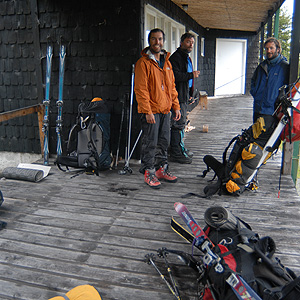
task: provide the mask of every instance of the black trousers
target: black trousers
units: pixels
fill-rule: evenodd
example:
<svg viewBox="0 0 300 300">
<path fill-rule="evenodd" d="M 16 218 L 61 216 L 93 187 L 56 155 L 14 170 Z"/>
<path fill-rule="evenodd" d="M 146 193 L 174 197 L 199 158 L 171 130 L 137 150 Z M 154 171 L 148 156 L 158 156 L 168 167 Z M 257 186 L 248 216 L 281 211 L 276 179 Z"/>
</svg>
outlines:
<svg viewBox="0 0 300 300">
<path fill-rule="evenodd" d="M 146 170 L 153 172 L 161 166 L 164 166 L 167 162 L 167 151 L 170 141 L 170 113 L 164 114 L 158 113 L 160 114 L 154 114 L 156 124 L 151 124 L 147 123 L 146 119 L 145 114 L 141 114 L 141 123 L 143 132 L 142 136 L 141 159 L 141 166 L 140 171 L 142 174 Z"/>
</svg>

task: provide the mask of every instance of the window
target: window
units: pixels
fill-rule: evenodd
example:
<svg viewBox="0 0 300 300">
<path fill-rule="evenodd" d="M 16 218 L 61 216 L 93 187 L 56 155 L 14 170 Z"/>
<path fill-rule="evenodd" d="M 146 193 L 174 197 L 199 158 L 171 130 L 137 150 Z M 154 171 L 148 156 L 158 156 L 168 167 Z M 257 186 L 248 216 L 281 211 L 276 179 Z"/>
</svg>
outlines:
<svg viewBox="0 0 300 300">
<path fill-rule="evenodd" d="M 163 30 L 166 36 L 166 39 L 164 45 L 164 49 L 172 53 L 180 46 L 180 39 L 181 35 L 185 32 L 185 26 L 175 21 L 159 11 L 153 7 L 147 4 L 145 7 L 145 30 L 144 43 L 144 47 L 148 47 L 148 35 L 151 29 L 155 28 L 159 28 Z"/>
<path fill-rule="evenodd" d="M 196 70 L 198 70 L 198 60 L 197 62 L 198 58 L 198 36 L 195 32 L 191 31 L 189 31 L 190 33 L 194 35 L 195 39 L 195 41 L 193 49 L 191 53 L 190 52 L 190 57 L 192 61 L 193 65 L 193 69 Z"/>
<path fill-rule="evenodd" d="M 204 57 L 205 55 L 205 49 L 204 51 L 205 47 L 204 49 L 205 45 L 205 38 L 203 37 L 201 37 L 201 56 Z"/>
</svg>

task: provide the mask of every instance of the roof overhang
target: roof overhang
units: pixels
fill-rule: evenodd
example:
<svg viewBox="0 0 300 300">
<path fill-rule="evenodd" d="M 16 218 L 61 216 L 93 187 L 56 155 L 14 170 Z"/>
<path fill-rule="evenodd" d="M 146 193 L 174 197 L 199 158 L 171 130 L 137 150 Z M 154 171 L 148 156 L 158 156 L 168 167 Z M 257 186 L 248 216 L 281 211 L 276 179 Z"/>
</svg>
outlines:
<svg viewBox="0 0 300 300">
<path fill-rule="evenodd" d="M 211 29 L 234 30 L 252 32 L 258 32 L 262 25 L 266 24 L 270 16 L 272 16 L 282 4 L 286 0 L 210 0 L 171 0 L 182 9 L 200 25 L 205 28 Z"/>
</svg>

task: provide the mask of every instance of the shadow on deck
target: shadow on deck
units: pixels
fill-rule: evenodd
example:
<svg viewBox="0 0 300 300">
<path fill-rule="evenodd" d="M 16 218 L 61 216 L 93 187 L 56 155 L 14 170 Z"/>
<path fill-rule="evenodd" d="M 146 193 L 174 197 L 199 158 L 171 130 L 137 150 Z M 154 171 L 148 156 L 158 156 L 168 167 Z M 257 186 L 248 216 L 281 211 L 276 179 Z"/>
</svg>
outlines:
<svg viewBox="0 0 300 300">
<path fill-rule="evenodd" d="M 203 219 L 204 213 L 207 208 L 214 205 L 222 205 L 247 222 L 262 236 L 270 235 L 277 244 L 277 255 L 284 264 L 300 274 L 300 262 L 298 238 L 300 234 L 299 197 L 290 176 L 282 176 L 281 189 L 281 197 L 277 198 L 280 169 L 280 153 L 259 171 L 259 189 L 255 192 L 247 191 L 238 197 L 216 195 L 210 199 L 194 197 L 184 199 L 180 197 L 188 192 L 202 193 L 204 187 L 213 174 L 204 179 L 197 177 L 205 168 L 202 158 L 207 154 L 211 154 L 220 159 L 225 148 L 232 137 L 251 125 L 252 115 L 252 101 L 250 97 L 241 97 L 211 98 L 208 102 L 208 110 L 202 110 L 197 106 L 190 115 L 191 125 L 196 128 L 186 134 L 186 145 L 195 154 L 191 165 L 170 164 L 171 172 L 179 177 L 178 183 L 174 184 L 163 183 L 161 190 L 152 190 L 143 183 L 143 177 L 138 171 L 139 165 L 130 164 L 134 174 L 128 175 L 119 175 L 117 170 L 102 172 L 99 177 L 82 174 L 74 178 L 52 166 L 49 176 L 39 183 L 35 183 L 2 179 L 0 185 L 5 201 L 0 208 L 0 220 L 8 222 L 7 228 L 0 232 L 0 299 L 44 300 L 64 293 L 78 285 L 90 283 L 99 290 L 104 300 L 113 299 L 167 300 L 173 297 L 154 269 L 144 262 L 144 255 L 163 247 L 191 252 L 191 246 L 170 228 L 170 217 L 176 214 L 172 205 L 179 201 L 185 203 L 201 226 L 205 225 Z M 180 286 L 184 299 L 195 299 L 196 291 L 191 289 L 189 282 L 195 282 L 195 278 L 186 272 L 186 279 Z M 203 125 L 208 125 L 208 133 L 201 132 Z M 120 163 L 119 170 L 124 167 Z"/>
</svg>

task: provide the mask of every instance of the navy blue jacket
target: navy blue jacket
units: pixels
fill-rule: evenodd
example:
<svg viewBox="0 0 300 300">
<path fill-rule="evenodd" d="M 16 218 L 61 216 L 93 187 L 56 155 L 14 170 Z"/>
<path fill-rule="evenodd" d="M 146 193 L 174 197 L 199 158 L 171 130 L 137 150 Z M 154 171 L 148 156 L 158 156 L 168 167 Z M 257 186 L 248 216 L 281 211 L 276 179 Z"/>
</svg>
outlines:
<svg viewBox="0 0 300 300">
<path fill-rule="evenodd" d="M 289 65 L 285 57 L 280 54 L 279 53 L 279 57 L 274 59 L 276 63 L 273 63 L 266 59 L 261 63 L 259 65 L 256 69 L 251 80 L 251 88 L 250 92 L 254 99 L 254 114 L 261 114 L 272 115 L 275 109 L 274 105 L 279 93 L 279 88 L 283 86 L 289 84 Z"/>
</svg>

